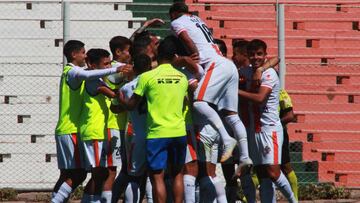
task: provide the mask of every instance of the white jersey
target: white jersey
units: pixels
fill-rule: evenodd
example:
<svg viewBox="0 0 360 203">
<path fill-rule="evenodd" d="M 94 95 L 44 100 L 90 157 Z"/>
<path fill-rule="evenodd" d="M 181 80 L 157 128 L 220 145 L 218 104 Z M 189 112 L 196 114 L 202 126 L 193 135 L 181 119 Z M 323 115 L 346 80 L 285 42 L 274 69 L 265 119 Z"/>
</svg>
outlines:
<svg viewBox="0 0 360 203">
<path fill-rule="evenodd" d="M 146 131 L 147 113 L 146 100 L 144 97 L 143 99 L 139 105 L 138 105 L 137 109 L 129 112 L 130 116 L 130 120 L 132 121 L 132 126 L 136 137 L 137 136 L 143 136 L 145 140 L 145 138 L 147 134 Z M 124 95 L 125 99 L 130 99 L 133 94 L 134 90 L 136 87 L 139 77 L 136 77 L 136 78 L 124 85 L 120 90 Z"/>
<path fill-rule="evenodd" d="M 281 125 L 278 108 L 279 107 L 279 103 L 280 83 L 279 78 L 276 72 L 273 68 L 270 68 L 263 72 L 261 79 L 261 86 L 264 86 L 269 88 L 272 90 L 266 101 L 262 104 L 260 106 L 260 120 L 261 126 L 270 125 Z"/>
<path fill-rule="evenodd" d="M 209 62 L 215 58 L 223 55 L 221 54 L 216 44 L 214 44 L 212 34 L 204 22 L 198 17 L 194 15 L 187 15 L 185 14 L 171 22 L 171 29 L 178 37 L 182 31 L 186 31 L 189 36 L 197 48 L 199 52 L 200 62 L 198 62 L 202 65 Z"/>
</svg>

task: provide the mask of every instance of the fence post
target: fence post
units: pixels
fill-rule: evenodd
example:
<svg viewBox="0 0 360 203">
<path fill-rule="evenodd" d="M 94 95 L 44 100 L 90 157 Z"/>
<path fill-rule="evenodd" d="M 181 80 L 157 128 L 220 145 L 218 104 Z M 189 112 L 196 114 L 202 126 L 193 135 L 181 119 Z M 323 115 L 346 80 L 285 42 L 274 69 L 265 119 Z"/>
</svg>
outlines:
<svg viewBox="0 0 360 203">
<path fill-rule="evenodd" d="M 62 7 L 63 31 L 63 44 L 64 44 L 69 40 L 70 36 L 70 2 L 68 1 L 62 1 Z M 66 64 L 66 60 L 65 55 L 63 59 L 63 63 L 64 65 Z"/>
<path fill-rule="evenodd" d="M 280 59 L 279 67 L 280 77 L 280 82 L 281 88 L 285 88 L 285 78 L 286 72 L 285 53 L 285 23 L 284 8 L 284 4 L 282 3 L 278 4 L 277 2 L 277 16 L 278 24 L 277 22 L 278 30 L 278 56 Z"/>
</svg>

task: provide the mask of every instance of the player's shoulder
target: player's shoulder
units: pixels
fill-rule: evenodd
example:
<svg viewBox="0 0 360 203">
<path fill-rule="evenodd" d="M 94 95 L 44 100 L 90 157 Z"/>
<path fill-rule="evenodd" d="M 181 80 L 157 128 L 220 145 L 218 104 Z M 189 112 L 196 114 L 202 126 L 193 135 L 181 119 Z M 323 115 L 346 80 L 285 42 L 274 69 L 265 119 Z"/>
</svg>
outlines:
<svg viewBox="0 0 360 203">
<path fill-rule="evenodd" d="M 273 68 L 269 68 L 267 69 L 263 72 L 262 76 L 266 78 L 271 78 L 273 79 L 278 78 L 278 75 L 275 69 Z"/>
</svg>

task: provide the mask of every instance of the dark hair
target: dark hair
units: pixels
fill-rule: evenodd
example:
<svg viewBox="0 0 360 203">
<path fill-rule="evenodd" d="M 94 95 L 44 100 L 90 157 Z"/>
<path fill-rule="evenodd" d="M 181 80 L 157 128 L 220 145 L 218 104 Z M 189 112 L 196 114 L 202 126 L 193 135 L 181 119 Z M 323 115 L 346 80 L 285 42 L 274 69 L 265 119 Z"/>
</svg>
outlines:
<svg viewBox="0 0 360 203">
<path fill-rule="evenodd" d="M 151 69 L 151 59 L 148 55 L 144 54 L 137 54 L 133 61 L 133 67 L 134 71 L 138 74 L 140 74 L 147 71 Z"/>
<path fill-rule="evenodd" d="M 266 53 L 267 46 L 265 42 L 259 39 L 255 39 L 251 41 L 250 41 L 247 47 L 247 52 L 251 51 L 255 51 L 261 48 L 263 48 L 263 49 Z"/>
<path fill-rule="evenodd" d="M 214 43 L 217 44 L 222 54 L 225 56 L 227 55 L 227 48 L 226 44 L 223 40 L 219 39 L 214 39 Z"/>
<path fill-rule="evenodd" d="M 140 35 L 135 38 L 131 48 L 130 51 L 131 56 L 134 58 L 139 54 L 145 53 L 147 48 L 151 43 L 151 39 L 149 34 L 143 34 L 145 35 Z"/>
<path fill-rule="evenodd" d="M 94 49 L 92 49 L 88 50 L 87 55 L 86 61 L 91 64 L 94 64 L 99 65 L 100 62 L 102 58 L 109 57 L 110 55 L 110 54 L 107 50 L 98 48 Z"/>
<path fill-rule="evenodd" d="M 241 53 L 247 54 L 247 48 L 249 44 L 249 41 L 242 39 L 236 39 L 238 40 L 234 40 L 233 43 L 233 49 L 237 48 L 239 49 Z"/>
<path fill-rule="evenodd" d="M 125 37 L 121 36 L 117 36 L 113 37 L 109 42 L 109 45 L 111 52 L 114 57 L 116 50 L 116 49 L 120 49 L 122 52 L 126 47 L 127 45 L 131 46 L 132 43 L 131 40 Z"/>
<path fill-rule="evenodd" d="M 181 13 L 189 13 L 189 10 L 187 5 L 183 2 L 177 2 L 173 3 L 169 10 L 169 14 L 176 12 Z"/>
<path fill-rule="evenodd" d="M 72 62 L 73 58 L 72 57 L 72 52 L 76 51 L 80 51 L 86 45 L 82 42 L 77 40 L 70 40 L 66 42 L 63 48 L 63 53 L 65 56 L 68 62 Z"/>
<path fill-rule="evenodd" d="M 158 49 L 158 60 L 167 60 L 171 61 L 174 58 L 177 51 L 175 42 L 170 38 L 165 38 L 165 39 L 161 41 L 159 46 Z"/>
<path fill-rule="evenodd" d="M 164 38 L 164 39 L 172 41 L 175 45 L 176 49 L 176 54 L 180 56 L 188 56 L 190 55 L 187 50 L 186 48 L 179 38 L 173 35 L 170 35 Z"/>
</svg>

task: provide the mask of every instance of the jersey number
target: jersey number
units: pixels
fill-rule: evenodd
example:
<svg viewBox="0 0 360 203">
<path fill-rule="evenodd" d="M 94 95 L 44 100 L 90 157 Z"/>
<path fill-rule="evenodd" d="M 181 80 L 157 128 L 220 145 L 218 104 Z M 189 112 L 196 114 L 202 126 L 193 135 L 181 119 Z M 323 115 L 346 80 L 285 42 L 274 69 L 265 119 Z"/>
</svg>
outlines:
<svg viewBox="0 0 360 203">
<path fill-rule="evenodd" d="M 196 23 L 196 26 L 201 30 L 204 35 L 206 39 L 209 43 L 214 43 L 214 38 L 213 40 L 212 34 L 209 29 L 205 24 L 202 24 Z"/>
</svg>

